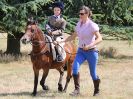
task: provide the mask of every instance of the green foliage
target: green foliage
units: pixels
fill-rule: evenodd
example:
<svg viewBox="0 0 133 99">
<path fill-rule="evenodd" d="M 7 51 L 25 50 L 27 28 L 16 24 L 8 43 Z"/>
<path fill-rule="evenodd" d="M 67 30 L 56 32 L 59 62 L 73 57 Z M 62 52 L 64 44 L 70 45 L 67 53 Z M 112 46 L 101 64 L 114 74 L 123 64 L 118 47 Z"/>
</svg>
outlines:
<svg viewBox="0 0 133 99">
<path fill-rule="evenodd" d="M 112 0 L 106 4 L 108 4 L 107 9 L 105 9 L 105 17 L 106 15 L 105 19 L 108 20 L 108 24 L 113 25 L 127 25 L 131 23 L 132 23 L 133 19 L 133 15 L 132 17 L 131 12 L 129 9 L 132 5 L 132 1 L 130 0 Z"/>
<path fill-rule="evenodd" d="M 117 37 L 117 39 L 128 40 L 132 40 L 133 36 L 133 26 L 129 27 L 124 27 L 120 26 L 122 27 L 118 26 L 114 26 L 104 25 L 100 25 L 101 33 L 107 36 L 107 35 L 111 37 Z"/>
<path fill-rule="evenodd" d="M 78 14 L 79 9 L 81 5 L 85 5 L 91 8 L 93 12 L 93 14 L 92 19 L 99 24 L 105 24 L 109 25 L 110 26 L 102 25 L 101 25 L 102 31 L 104 34 L 111 35 L 122 38 L 131 40 L 133 36 L 133 32 L 132 28 L 133 24 L 133 4 L 132 0 L 1 0 L 0 3 L 0 14 L 1 12 L 0 19 L 0 24 L 1 28 L 5 31 L 11 32 L 15 32 L 19 31 L 20 32 L 24 30 L 25 28 L 28 16 L 32 15 L 37 17 L 39 21 L 39 25 L 43 31 L 44 29 L 44 25 L 45 25 L 47 21 L 47 17 L 45 17 L 49 11 L 47 5 L 55 1 L 63 1 L 65 5 L 65 8 L 63 13 L 65 18 L 67 22 L 67 27 L 65 32 L 70 33 L 73 31 L 76 24 L 78 20 L 79 15 Z M 123 26 L 132 26 L 128 28 L 123 28 Z"/>
<path fill-rule="evenodd" d="M 103 22 L 102 21 L 104 17 L 104 15 L 102 14 L 94 14 L 93 13 L 92 18 L 96 23 L 102 24 Z"/>
<path fill-rule="evenodd" d="M 51 0 L 1 0 L 0 3 L 0 12 L 2 13 L 0 21 L 0 26 L 2 26 L 4 30 L 8 31 L 9 32 L 22 32 L 25 28 L 23 27 L 25 27 L 27 22 L 28 16 L 32 16 L 30 15 L 34 16 L 38 15 L 38 12 L 42 10 L 42 7 L 50 3 L 51 2 L 53 1 Z"/>
<path fill-rule="evenodd" d="M 78 14 L 80 6 L 85 5 L 91 8 L 93 12 L 93 14 L 92 18 L 96 23 L 101 24 L 107 24 L 105 25 L 100 25 L 101 29 L 101 31 L 103 34 L 115 37 L 118 39 L 122 39 L 131 40 L 133 39 L 133 1 L 131 0 L 78 0 L 78 3 L 77 0 L 61 0 L 65 2 L 65 7 L 64 14 L 70 18 L 70 21 L 68 22 L 67 31 L 69 30 L 73 30 L 74 25 L 70 23 L 73 23 L 71 19 L 71 17 L 76 18 L 78 18 L 79 15 Z"/>
<path fill-rule="evenodd" d="M 71 17 L 78 17 L 78 12 L 81 5 L 85 5 L 91 8 L 94 14 L 93 18 L 98 21 L 98 23 L 113 25 L 117 25 L 132 26 L 133 24 L 133 4 L 132 0 L 78 0 L 78 3 L 77 0 L 61 0 L 65 2 L 65 7 L 64 14 Z"/>
<path fill-rule="evenodd" d="M 78 20 L 78 18 L 70 18 L 66 17 L 67 24 L 65 32 L 70 34 L 71 33 L 73 32 L 76 24 Z"/>
</svg>

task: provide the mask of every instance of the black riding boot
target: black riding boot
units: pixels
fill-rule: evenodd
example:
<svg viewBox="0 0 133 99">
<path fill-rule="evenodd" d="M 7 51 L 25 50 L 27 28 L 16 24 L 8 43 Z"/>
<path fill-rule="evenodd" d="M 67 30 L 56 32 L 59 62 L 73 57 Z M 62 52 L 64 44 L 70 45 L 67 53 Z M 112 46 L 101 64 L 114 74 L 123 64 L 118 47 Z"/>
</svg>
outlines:
<svg viewBox="0 0 133 99">
<path fill-rule="evenodd" d="M 80 83 L 79 79 L 80 81 L 80 76 L 78 72 L 78 75 L 73 75 L 74 82 L 75 88 L 75 90 L 71 93 L 69 93 L 71 94 L 69 95 L 76 96 L 80 94 Z"/>
<path fill-rule="evenodd" d="M 98 80 L 93 80 L 94 86 L 94 92 L 93 96 L 95 96 L 99 94 L 99 89 L 100 79 L 96 79 Z"/>
<path fill-rule="evenodd" d="M 55 46 L 56 56 L 56 61 L 58 62 L 62 62 L 63 60 L 64 62 L 63 57 L 58 51 L 58 48 L 56 47 Z"/>
</svg>

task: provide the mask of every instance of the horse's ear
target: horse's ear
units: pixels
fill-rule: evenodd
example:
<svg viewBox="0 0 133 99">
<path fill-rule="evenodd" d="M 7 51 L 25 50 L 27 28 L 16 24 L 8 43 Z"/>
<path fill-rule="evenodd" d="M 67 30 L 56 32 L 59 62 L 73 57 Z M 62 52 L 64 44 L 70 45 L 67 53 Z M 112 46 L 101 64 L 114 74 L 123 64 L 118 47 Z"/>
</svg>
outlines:
<svg viewBox="0 0 133 99">
<path fill-rule="evenodd" d="M 34 20 L 35 24 L 38 24 L 38 19 L 37 18 Z"/>
<path fill-rule="evenodd" d="M 28 19 L 28 21 L 33 21 L 34 20 L 33 16 L 29 16 Z"/>
<path fill-rule="evenodd" d="M 34 20 L 33 16 L 29 17 L 28 18 L 27 22 L 28 20 L 27 25 L 32 24 L 36 24 L 36 20 Z"/>
</svg>

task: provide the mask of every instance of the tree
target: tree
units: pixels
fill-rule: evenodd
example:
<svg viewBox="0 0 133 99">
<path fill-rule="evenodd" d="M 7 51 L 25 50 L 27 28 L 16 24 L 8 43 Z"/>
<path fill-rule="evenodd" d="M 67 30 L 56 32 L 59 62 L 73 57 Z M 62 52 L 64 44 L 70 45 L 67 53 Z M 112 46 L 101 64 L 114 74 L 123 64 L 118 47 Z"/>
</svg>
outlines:
<svg viewBox="0 0 133 99">
<path fill-rule="evenodd" d="M 0 25 L 4 31 L 8 33 L 7 48 L 6 53 L 9 54 L 17 55 L 20 54 L 20 39 L 22 35 L 22 31 L 23 33 L 26 25 L 26 24 L 28 16 L 35 16 L 41 13 L 41 15 L 44 15 L 44 13 L 42 13 L 42 9 L 46 7 L 50 3 L 54 1 L 52 0 L 1 0 L 0 3 L 0 14 L 1 12 L 0 21 Z"/>
<path fill-rule="evenodd" d="M 43 27 L 45 22 L 46 22 L 44 16 L 49 15 L 51 15 L 51 11 L 48 9 L 52 2 L 57 1 L 63 1 L 65 5 L 65 8 L 63 14 L 66 16 L 64 16 L 68 23 L 66 31 L 67 30 L 69 33 L 71 29 L 72 31 L 77 21 L 78 16 L 78 12 L 81 5 L 85 5 L 91 8 L 93 12 L 94 13 L 92 18 L 98 23 L 102 24 L 115 25 L 128 26 L 132 26 L 133 24 L 133 4 L 132 0 L 0 0 L 0 28 L 1 28 L 6 32 L 8 33 L 8 37 L 7 48 L 6 53 L 13 54 L 20 54 L 20 43 L 19 41 L 25 28 L 28 16 L 37 16 L 40 21 L 38 22 L 41 23 L 41 27 Z M 127 32 L 126 35 L 127 35 L 130 37 Z"/>
<path fill-rule="evenodd" d="M 85 5 L 91 8 L 94 14 L 93 16 L 95 16 L 96 15 L 97 19 L 99 16 L 101 20 L 100 20 L 101 22 L 100 23 L 104 24 L 115 25 L 119 25 L 132 26 L 133 24 L 133 4 L 132 0 L 78 0 L 78 3 L 77 0 L 61 0 L 65 2 L 65 7 L 64 14 L 68 16 L 73 17 L 73 16 L 76 17 L 78 16 L 78 13 L 80 6 Z M 101 13 L 101 16 L 100 15 Z M 98 16 L 97 15 L 98 14 Z"/>
</svg>

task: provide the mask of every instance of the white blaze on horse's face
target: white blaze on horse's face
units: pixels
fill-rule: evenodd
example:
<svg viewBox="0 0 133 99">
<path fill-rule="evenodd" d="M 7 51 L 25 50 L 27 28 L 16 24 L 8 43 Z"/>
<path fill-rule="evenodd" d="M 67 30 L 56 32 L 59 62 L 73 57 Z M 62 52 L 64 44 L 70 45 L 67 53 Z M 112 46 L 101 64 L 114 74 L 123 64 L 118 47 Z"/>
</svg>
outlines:
<svg viewBox="0 0 133 99">
<path fill-rule="evenodd" d="M 32 26 L 30 25 L 27 26 L 24 36 L 21 38 L 22 43 L 25 44 L 29 43 L 31 41 L 32 31 Z"/>
</svg>

